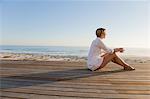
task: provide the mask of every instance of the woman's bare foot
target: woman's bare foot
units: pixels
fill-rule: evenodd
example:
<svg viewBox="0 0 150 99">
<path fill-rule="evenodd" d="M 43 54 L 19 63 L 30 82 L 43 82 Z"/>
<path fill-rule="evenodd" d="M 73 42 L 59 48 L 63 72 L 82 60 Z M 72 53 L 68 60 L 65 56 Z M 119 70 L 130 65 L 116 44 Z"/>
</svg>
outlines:
<svg viewBox="0 0 150 99">
<path fill-rule="evenodd" d="M 125 66 L 124 69 L 125 70 L 129 71 L 134 70 L 136 69 L 130 66 Z"/>
</svg>

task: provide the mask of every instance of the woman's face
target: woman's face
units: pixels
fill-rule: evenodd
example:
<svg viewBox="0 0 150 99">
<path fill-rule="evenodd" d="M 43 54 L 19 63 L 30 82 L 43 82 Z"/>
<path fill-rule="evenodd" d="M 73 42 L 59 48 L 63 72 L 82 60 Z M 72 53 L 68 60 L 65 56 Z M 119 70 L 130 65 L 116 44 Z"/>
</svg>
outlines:
<svg viewBox="0 0 150 99">
<path fill-rule="evenodd" d="M 100 38 L 103 39 L 105 38 L 106 34 L 104 31 L 103 33 L 102 33 Z"/>
</svg>

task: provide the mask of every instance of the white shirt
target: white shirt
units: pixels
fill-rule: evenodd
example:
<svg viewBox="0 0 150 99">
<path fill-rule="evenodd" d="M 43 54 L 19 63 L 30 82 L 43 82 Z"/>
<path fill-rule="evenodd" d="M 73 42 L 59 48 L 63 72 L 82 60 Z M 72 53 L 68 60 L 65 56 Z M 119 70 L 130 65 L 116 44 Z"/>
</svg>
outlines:
<svg viewBox="0 0 150 99">
<path fill-rule="evenodd" d="M 94 70 L 98 68 L 99 66 L 100 68 L 100 64 L 101 65 L 103 61 L 103 57 L 101 57 L 101 56 L 103 52 L 108 53 L 112 53 L 113 51 L 113 50 L 105 46 L 106 45 L 102 42 L 101 38 L 98 37 L 94 40 L 93 41 L 90 47 L 90 49 L 88 55 L 87 65 L 89 69 Z"/>
</svg>

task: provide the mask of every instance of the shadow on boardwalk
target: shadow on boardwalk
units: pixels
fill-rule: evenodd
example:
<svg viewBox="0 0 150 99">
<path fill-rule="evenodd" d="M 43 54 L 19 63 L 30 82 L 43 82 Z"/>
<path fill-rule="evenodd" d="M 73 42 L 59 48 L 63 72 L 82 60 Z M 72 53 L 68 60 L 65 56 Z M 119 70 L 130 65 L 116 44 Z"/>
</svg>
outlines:
<svg viewBox="0 0 150 99">
<path fill-rule="evenodd" d="M 64 81 L 77 79 L 82 78 L 94 76 L 106 75 L 114 73 L 122 72 L 126 72 L 125 71 L 121 69 L 121 70 L 108 71 L 104 71 L 92 72 L 86 69 L 72 69 L 68 70 L 58 71 L 53 71 L 41 73 L 24 74 L 14 76 L 2 77 L 1 80 L 0 84 L 1 83 L 0 87 L 1 89 L 14 88 L 29 86 L 35 86 L 41 84 L 48 84 L 60 81 Z"/>
</svg>

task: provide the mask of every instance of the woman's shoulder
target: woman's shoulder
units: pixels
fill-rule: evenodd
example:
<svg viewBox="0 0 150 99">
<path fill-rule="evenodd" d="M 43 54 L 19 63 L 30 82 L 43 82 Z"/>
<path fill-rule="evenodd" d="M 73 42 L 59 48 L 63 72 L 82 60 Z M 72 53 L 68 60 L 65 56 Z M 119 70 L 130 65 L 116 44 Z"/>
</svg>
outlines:
<svg viewBox="0 0 150 99">
<path fill-rule="evenodd" d="M 102 42 L 101 38 L 97 37 L 95 40 L 98 42 Z"/>
<path fill-rule="evenodd" d="M 102 42 L 100 38 L 95 38 L 97 39 L 93 40 L 93 44 L 99 45 L 100 43 L 101 45 L 101 41 Z"/>
</svg>

